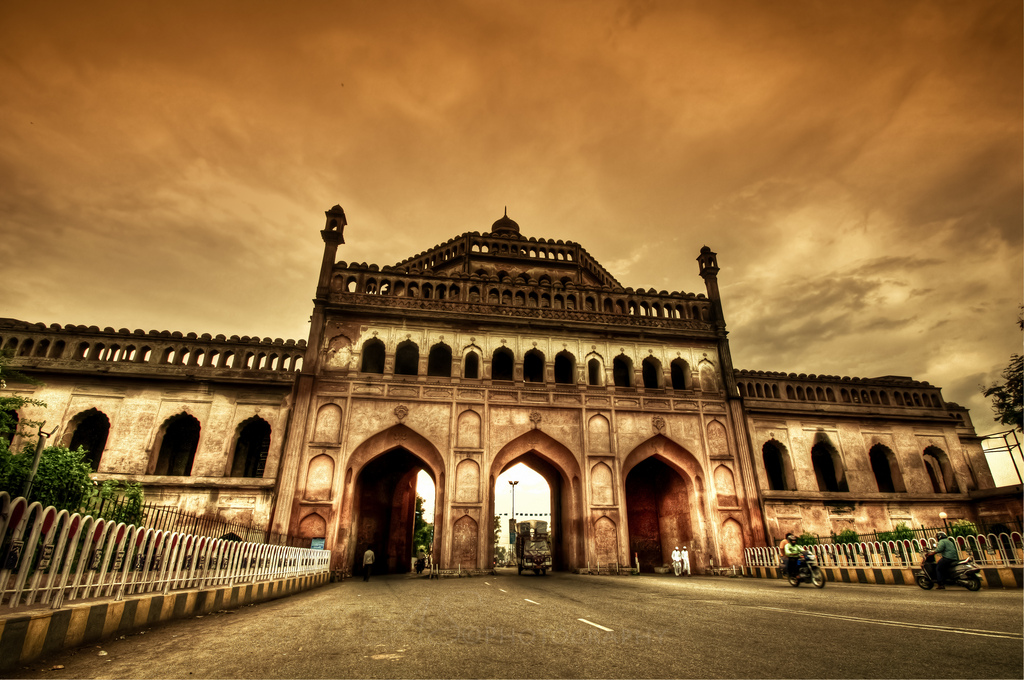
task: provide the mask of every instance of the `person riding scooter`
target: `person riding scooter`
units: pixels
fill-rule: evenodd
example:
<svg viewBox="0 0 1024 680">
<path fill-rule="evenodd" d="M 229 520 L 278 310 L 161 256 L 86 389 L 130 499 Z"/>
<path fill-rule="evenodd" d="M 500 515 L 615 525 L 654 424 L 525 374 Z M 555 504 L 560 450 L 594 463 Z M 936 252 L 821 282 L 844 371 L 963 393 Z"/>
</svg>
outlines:
<svg viewBox="0 0 1024 680">
<path fill-rule="evenodd" d="M 954 542 L 948 537 L 946 533 L 941 531 L 936 534 L 938 542 L 934 549 L 930 552 L 938 557 L 938 560 L 934 567 L 935 572 L 934 577 L 938 589 L 944 589 L 944 582 L 950 577 L 950 571 L 959 559 L 959 553 Z"/>
<path fill-rule="evenodd" d="M 787 533 L 785 542 L 782 544 L 783 550 L 783 554 L 786 559 L 786 563 L 787 575 L 794 578 L 798 576 L 798 559 L 802 552 L 802 547 L 797 542 L 796 536 L 791 533 Z"/>
</svg>

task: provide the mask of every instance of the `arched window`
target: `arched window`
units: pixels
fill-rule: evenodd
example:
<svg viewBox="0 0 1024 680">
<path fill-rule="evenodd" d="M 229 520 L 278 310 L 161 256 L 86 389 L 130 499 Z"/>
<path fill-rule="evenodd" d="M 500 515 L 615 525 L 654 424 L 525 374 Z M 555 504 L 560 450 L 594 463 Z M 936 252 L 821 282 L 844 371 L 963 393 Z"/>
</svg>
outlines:
<svg viewBox="0 0 1024 680">
<path fill-rule="evenodd" d="M 198 420 L 186 413 L 182 413 L 169 419 L 165 422 L 163 435 L 160 439 L 159 450 L 153 474 L 158 475 L 185 476 L 191 475 L 192 467 L 200 436 L 201 428 Z"/>
<path fill-rule="evenodd" d="M 525 354 L 523 364 L 523 376 L 525 381 L 537 383 L 545 382 L 545 378 L 544 374 L 545 368 L 545 358 L 543 353 L 536 349 L 532 349 Z"/>
<path fill-rule="evenodd" d="M 877 444 L 869 450 L 869 458 L 879 492 L 885 493 L 906 492 L 894 453 L 887 446 Z"/>
<path fill-rule="evenodd" d="M 385 345 L 381 340 L 374 338 L 365 342 L 362 347 L 362 356 L 361 371 L 367 373 L 374 373 L 381 374 L 384 372 L 385 360 Z"/>
<path fill-rule="evenodd" d="M 271 426 L 261 418 L 255 417 L 243 423 L 238 434 L 230 473 L 230 477 L 258 478 L 263 476 L 271 438 Z"/>
<path fill-rule="evenodd" d="M 514 379 L 514 356 L 508 348 L 502 347 L 495 350 L 492 356 L 491 376 L 492 380 L 511 381 Z"/>
<path fill-rule="evenodd" d="M 109 420 L 106 415 L 96 409 L 91 409 L 73 418 L 70 425 L 74 427 L 67 447 L 76 451 L 80 445 L 88 452 L 87 459 L 94 471 L 98 470 L 100 461 L 108 438 L 110 426 Z"/>
<path fill-rule="evenodd" d="M 928 446 L 923 453 L 924 462 L 935 493 L 959 493 L 959 488 L 955 474 L 946 453 L 940 448 L 933 446 Z"/>
<path fill-rule="evenodd" d="M 673 389 L 680 390 L 688 390 L 692 389 L 692 377 L 689 365 L 686 361 L 681 358 L 677 358 L 670 363 L 672 385 Z"/>
<path fill-rule="evenodd" d="M 773 440 L 765 443 L 762 449 L 762 456 L 770 490 L 796 490 L 787 482 L 792 475 L 787 465 L 788 459 L 782 444 Z"/>
<path fill-rule="evenodd" d="M 663 373 L 660 362 L 655 357 L 647 356 L 642 363 L 642 371 L 643 383 L 645 388 L 656 389 L 663 387 Z"/>
<path fill-rule="evenodd" d="M 465 366 L 463 372 L 463 378 L 472 379 L 479 379 L 479 356 L 476 352 L 470 351 L 465 356 Z"/>
<path fill-rule="evenodd" d="M 575 383 L 575 358 L 569 351 L 562 351 L 557 354 L 555 358 L 554 369 L 554 376 L 556 384 L 571 384 Z"/>
<path fill-rule="evenodd" d="M 595 386 L 600 386 L 604 384 L 604 372 L 601 362 L 596 358 L 590 358 L 587 364 L 588 372 L 588 385 Z"/>
<path fill-rule="evenodd" d="M 452 351 L 450 347 L 443 342 L 439 342 L 431 347 L 428 357 L 427 375 L 439 377 L 451 377 L 452 369 Z"/>
<path fill-rule="evenodd" d="M 395 368 L 394 373 L 397 375 L 418 375 L 419 361 L 419 347 L 411 340 L 406 340 L 399 344 L 395 353 Z"/>
<path fill-rule="evenodd" d="M 624 355 L 619 355 L 613 359 L 613 378 L 615 387 L 633 387 L 633 372 L 632 361 Z"/>
<path fill-rule="evenodd" d="M 841 460 L 838 453 L 832 445 L 826 442 L 820 441 L 812 448 L 811 455 L 812 463 L 817 481 L 819 491 L 840 492 L 848 491 L 847 484 Z"/>
</svg>

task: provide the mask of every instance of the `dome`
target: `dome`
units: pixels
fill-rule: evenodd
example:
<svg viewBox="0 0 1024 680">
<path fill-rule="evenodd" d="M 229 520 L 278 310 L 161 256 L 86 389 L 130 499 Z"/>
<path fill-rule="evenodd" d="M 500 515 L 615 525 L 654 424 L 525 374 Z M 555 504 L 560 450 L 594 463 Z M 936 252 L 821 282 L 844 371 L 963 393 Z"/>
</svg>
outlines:
<svg viewBox="0 0 1024 680">
<path fill-rule="evenodd" d="M 491 230 L 492 233 L 497 234 L 514 234 L 519 235 L 519 225 L 507 216 L 507 209 L 506 207 L 504 216 L 493 223 Z"/>
</svg>

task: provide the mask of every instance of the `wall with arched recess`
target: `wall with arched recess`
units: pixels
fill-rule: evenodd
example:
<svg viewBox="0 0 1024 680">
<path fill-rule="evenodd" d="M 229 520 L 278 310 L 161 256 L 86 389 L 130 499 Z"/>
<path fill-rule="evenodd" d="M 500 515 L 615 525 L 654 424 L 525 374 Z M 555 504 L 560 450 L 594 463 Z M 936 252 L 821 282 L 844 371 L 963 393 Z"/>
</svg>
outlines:
<svg viewBox="0 0 1024 680">
<path fill-rule="evenodd" d="M 610 429 L 608 419 L 601 415 L 595 415 L 588 420 L 588 437 L 589 451 L 595 453 L 605 453 L 610 452 Z"/>
<path fill-rule="evenodd" d="M 731 470 L 724 465 L 719 465 L 715 470 L 714 475 L 714 479 L 717 498 L 717 503 L 720 508 L 733 508 L 738 507 L 738 501 L 734 476 Z"/>
<path fill-rule="evenodd" d="M 729 454 L 729 448 L 726 430 L 723 424 L 716 419 L 707 424 L 707 438 L 709 453 L 714 456 L 717 455 L 724 456 Z"/>
<path fill-rule="evenodd" d="M 596 505 L 610 505 L 614 502 L 613 489 L 612 472 L 609 466 L 603 462 L 599 462 L 592 467 L 590 476 L 591 492 L 591 504 Z"/>
<path fill-rule="evenodd" d="M 307 515 L 299 524 L 299 531 L 301 536 L 308 538 L 321 538 L 326 536 L 326 520 L 319 514 L 314 512 Z"/>
<path fill-rule="evenodd" d="M 318 409 L 314 432 L 312 441 L 326 443 L 338 443 L 340 440 L 342 417 L 342 412 L 340 407 L 335 404 L 325 404 Z"/>
<path fill-rule="evenodd" d="M 720 533 L 720 546 L 722 565 L 727 566 L 744 566 L 744 550 L 746 546 L 744 541 L 742 526 L 734 519 L 729 518 L 723 522 Z"/>
<path fill-rule="evenodd" d="M 473 503 L 478 502 L 479 498 L 480 474 L 479 464 L 472 460 L 463 460 L 456 466 L 456 481 L 455 502 L 460 503 Z"/>
<path fill-rule="evenodd" d="M 596 569 L 600 566 L 618 562 L 618 540 L 615 522 L 605 516 L 597 519 L 594 525 L 594 539 L 595 555 L 599 565 L 595 565 Z"/>
<path fill-rule="evenodd" d="M 718 383 L 716 378 L 715 371 L 711 364 L 707 362 L 701 362 L 699 370 L 701 390 L 707 392 L 718 392 Z"/>
<path fill-rule="evenodd" d="M 329 454 L 321 454 L 310 460 L 307 470 L 304 498 L 311 501 L 328 501 L 332 499 L 332 494 L 335 464 L 334 460 Z"/>
<path fill-rule="evenodd" d="M 458 419 L 457 442 L 457 447 L 462 448 L 480 448 L 481 436 L 481 418 L 475 411 L 467 410 L 460 414 Z"/>
<path fill-rule="evenodd" d="M 468 515 L 464 515 L 453 524 L 452 558 L 450 563 L 452 568 L 460 566 L 464 569 L 477 569 L 477 557 L 478 553 L 477 546 L 478 526 L 476 521 Z"/>
</svg>

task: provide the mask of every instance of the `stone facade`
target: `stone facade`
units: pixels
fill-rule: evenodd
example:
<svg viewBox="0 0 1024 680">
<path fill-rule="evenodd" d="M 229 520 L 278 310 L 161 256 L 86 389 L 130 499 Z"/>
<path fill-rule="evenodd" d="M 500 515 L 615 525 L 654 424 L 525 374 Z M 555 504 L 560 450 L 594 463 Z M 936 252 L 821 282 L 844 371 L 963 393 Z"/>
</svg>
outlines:
<svg viewBox="0 0 1024 680">
<path fill-rule="evenodd" d="M 9 320 L 0 322 L 0 342 L 15 353 L 15 366 L 44 380 L 45 387 L 7 386 L 49 404 L 18 415 L 59 424 L 58 437 L 100 449 L 97 477 L 118 476 L 144 482 L 150 499 L 192 510 L 266 523 L 273 531 L 325 539 L 338 569 L 348 571 L 369 544 L 389 571 L 409 570 L 417 473 L 425 469 L 436 485 L 434 559 L 445 568 L 485 568 L 493 558 L 491 535 L 496 478 L 518 461 L 540 472 L 551 488 L 555 567 L 565 569 L 639 560 L 644 570 L 667 563 L 673 546 L 686 543 L 696 572 L 713 565 L 742 564 L 744 548 L 776 540 L 786 531 L 889 530 L 899 521 L 934 526 L 942 509 L 952 517 L 976 518 L 980 493 L 990 514 L 1004 512 L 967 413 L 930 385 L 899 377 L 856 379 L 733 370 L 718 289 L 716 255 L 705 247 L 697 259 L 706 294 L 625 289 L 577 243 L 522 237 L 517 224 L 504 216 L 487 233 L 468 232 L 391 267 L 336 262 L 346 218 L 338 206 L 327 212 L 324 253 L 308 342 L 73 327 L 47 327 Z"/>
</svg>

